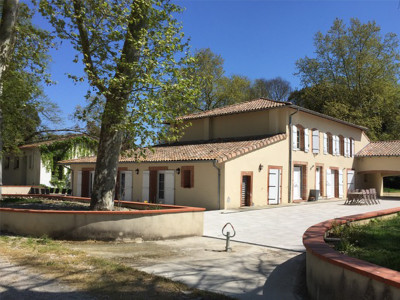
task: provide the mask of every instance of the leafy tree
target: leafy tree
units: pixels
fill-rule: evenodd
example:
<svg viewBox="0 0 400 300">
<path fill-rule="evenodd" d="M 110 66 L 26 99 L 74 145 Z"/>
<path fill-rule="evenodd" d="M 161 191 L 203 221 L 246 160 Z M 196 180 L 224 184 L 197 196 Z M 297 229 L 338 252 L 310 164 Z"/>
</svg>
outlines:
<svg viewBox="0 0 400 300">
<path fill-rule="evenodd" d="M 243 101 L 249 100 L 250 96 L 250 82 L 246 77 L 238 75 L 233 75 L 230 77 L 225 76 L 225 72 L 223 66 L 224 61 L 221 56 L 212 52 L 209 48 L 196 50 L 194 57 L 195 57 L 195 66 L 194 75 L 196 79 L 196 83 L 200 89 L 200 94 L 195 103 L 191 108 L 191 111 L 203 111 L 212 109 Z"/>
<path fill-rule="evenodd" d="M 258 98 L 262 97 L 267 98 L 278 101 L 286 101 L 290 95 L 292 91 L 291 85 L 288 81 L 283 79 L 280 76 L 269 80 L 261 78 L 262 79 L 256 79 L 252 85 L 251 90 L 251 94 L 252 98 Z"/>
<path fill-rule="evenodd" d="M 128 132 L 132 136 L 131 145 L 134 149 L 143 145 L 155 143 L 160 139 L 168 141 L 178 134 L 176 127 L 171 132 L 163 126 L 163 122 L 172 122 L 184 107 L 188 107 L 196 95 L 198 90 L 192 88 L 193 84 L 189 71 L 192 60 L 188 53 L 188 45 L 181 30 L 181 26 L 174 16 L 183 10 L 167 0 L 124 0 L 118 1 L 82 0 L 61 0 L 57 1 L 41 0 L 39 8 L 55 28 L 60 38 L 69 40 L 77 51 L 75 62 L 82 60 L 87 79 L 92 87 L 87 96 L 96 99 L 105 99 L 104 108 L 101 114 L 101 127 L 94 182 L 91 204 L 91 208 L 97 210 L 113 210 L 113 199 L 120 151 L 124 134 Z M 86 80 L 72 75 L 73 80 Z"/>
<path fill-rule="evenodd" d="M 18 152 L 17 146 L 33 138 L 40 127 L 42 118 L 47 117 L 54 121 L 59 120 L 52 113 L 56 107 L 44 97 L 41 85 L 45 82 L 50 83 L 49 75 L 45 72 L 49 59 L 47 52 L 52 43 L 52 37 L 48 32 L 34 26 L 31 22 L 33 12 L 24 4 L 16 0 L 4 0 L 1 7 L 0 42 L 0 125 L 1 129 L 0 136 L 0 155 L 4 152 Z M 1 181 L 2 169 L 0 164 L 0 183 Z"/>
<path fill-rule="evenodd" d="M 341 119 L 368 127 L 371 140 L 400 138 L 400 88 L 399 84 L 400 66 L 399 44 L 397 36 L 391 32 L 382 37 L 380 27 L 373 22 L 363 24 L 357 19 L 351 19 L 350 24 L 347 28 L 342 20 L 336 19 L 330 29 L 325 35 L 319 32 L 315 35 L 316 58 L 305 57 L 296 62 L 297 72 L 303 85 L 303 89 L 292 94 L 290 98 L 300 105 Z"/>
</svg>

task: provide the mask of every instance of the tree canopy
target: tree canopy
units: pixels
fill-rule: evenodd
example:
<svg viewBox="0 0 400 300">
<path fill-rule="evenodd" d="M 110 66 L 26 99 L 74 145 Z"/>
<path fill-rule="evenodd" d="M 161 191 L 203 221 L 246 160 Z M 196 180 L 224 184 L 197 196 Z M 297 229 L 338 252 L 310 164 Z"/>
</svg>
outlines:
<svg viewBox="0 0 400 300">
<path fill-rule="evenodd" d="M 45 71 L 50 60 L 48 51 L 52 45 L 52 37 L 50 33 L 35 26 L 31 23 L 33 13 L 25 4 L 21 3 L 17 5 L 17 16 L 15 26 L 13 29 L 12 45 L 1 80 L 2 88 L 2 92 L 0 96 L 0 104 L 2 109 L 3 121 L 1 132 L 3 139 L 3 147 L 4 151 L 9 152 L 18 151 L 17 146 L 23 143 L 29 142 L 38 136 L 33 133 L 44 129 L 42 125 L 42 119 L 45 118 L 55 122 L 59 120 L 54 111 L 57 110 L 57 106 L 49 101 L 43 93 L 43 85 L 51 82 L 49 74 Z"/>
<path fill-rule="evenodd" d="M 104 100 L 104 108 L 99 117 L 101 121 L 100 135 L 91 205 L 91 209 L 106 210 L 112 209 L 119 158 L 123 136 L 128 133 L 132 137 L 130 146 L 134 149 L 147 144 L 153 144 L 159 140 L 169 141 L 179 134 L 177 127 L 170 131 L 162 124 L 174 121 L 177 115 L 188 110 L 198 92 L 194 87 L 190 69 L 193 61 L 189 54 L 188 44 L 184 37 L 181 25 L 174 16 L 183 10 L 168 0 L 109 1 L 91 0 L 64 0 L 56 1 L 41 0 L 39 9 L 55 28 L 59 37 L 70 41 L 77 52 L 75 62 L 82 61 L 87 78 L 79 78 L 72 74 L 71 78 L 75 80 L 88 80 L 91 87 L 87 95 L 93 104 Z"/>
<path fill-rule="evenodd" d="M 350 122 L 369 127 L 368 136 L 374 140 L 379 139 L 400 139 L 400 88 L 399 84 L 400 68 L 399 41 L 394 33 L 383 35 L 379 26 L 374 22 L 361 23 L 358 19 L 351 19 L 348 27 L 342 20 L 336 19 L 329 31 L 325 34 L 318 32 L 315 36 L 315 58 L 304 57 L 296 62 L 297 73 L 300 77 L 303 89 L 292 94 L 290 98 L 300 105 Z"/>
<path fill-rule="evenodd" d="M 251 87 L 251 97 L 254 98 L 261 98 L 259 97 L 267 98 L 278 101 L 287 101 L 292 91 L 290 83 L 286 80 L 280 77 L 276 77 L 269 80 L 263 78 L 257 79 L 254 81 Z"/>
</svg>

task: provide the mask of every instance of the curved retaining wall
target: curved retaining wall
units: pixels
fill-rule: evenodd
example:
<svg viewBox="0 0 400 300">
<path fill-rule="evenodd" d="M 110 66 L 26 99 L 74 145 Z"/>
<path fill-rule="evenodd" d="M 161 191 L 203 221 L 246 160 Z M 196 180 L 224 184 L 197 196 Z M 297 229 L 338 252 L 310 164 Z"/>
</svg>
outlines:
<svg viewBox="0 0 400 300">
<path fill-rule="evenodd" d="M 344 255 L 332 249 L 324 240 L 325 232 L 332 228 L 332 224 L 343 224 L 350 222 L 391 215 L 400 212 L 400 208 L 390 209 L 329 220 L 315 225 L 307 229 L 303 236 L 303 243 L 306 249 L 307 288 L 311 299 L 326 300 L 335 299 L 385 299 L 390 300 L 400 299 L 400 272 L 378 266 L 374 264 Z"/>
<path fill-rule="evenodd" d="M 45 235 L 55 238 L 78 239 L 95 239 L 108 240 L 142 238 L 146 240 L 171 238 L 189 236 L 201 236 L 203 232 L 203 213 L 205 209 L 201 208 L 120 201 L 122 206 L 140 209 L 154 207 L 155 209 L 132 211 L 72 211 L 50 210 L 40 210 L 5 208 L 0 208 L 0 227 L 1 231 L 24 235 L 37 236 Z M 87 198 L 66 196 L 32 195 L 23 195 L 29 197 L 38 197 L 58 199 L 73 201 L 91 201 Z"/>
</svg>

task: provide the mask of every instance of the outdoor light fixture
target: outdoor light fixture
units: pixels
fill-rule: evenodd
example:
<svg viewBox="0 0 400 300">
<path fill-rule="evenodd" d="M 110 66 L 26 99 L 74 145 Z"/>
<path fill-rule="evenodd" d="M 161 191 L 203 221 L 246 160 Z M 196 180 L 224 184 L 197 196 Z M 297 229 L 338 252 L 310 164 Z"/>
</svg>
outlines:
<svg viewBox="0 0 400 300">
<path fill-rule="evenodd" d="M 139 174 L 139 170 L 138 167 L 135 171 L 137 175 Z"/>
<path fill-rule="evenodd" d="M 179 169 L 181 168 L 177 168 L 176 171 L 179 176 L 181 170 Z"/>
<path fill-rule="evenodd" d="M 260 163 L 258 170 L 259 168 L 259 173 L 263 168 L 264 166 L 261 164 Z"/>
</svg>

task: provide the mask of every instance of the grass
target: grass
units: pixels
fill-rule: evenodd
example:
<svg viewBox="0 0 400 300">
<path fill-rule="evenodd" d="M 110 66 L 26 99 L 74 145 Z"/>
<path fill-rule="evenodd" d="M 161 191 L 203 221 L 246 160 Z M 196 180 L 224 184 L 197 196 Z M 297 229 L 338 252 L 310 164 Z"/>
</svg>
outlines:
<svg viewBox="0 0 400 300">
<path fill-rule="evenodd" d="M 360 225 L 340 226 L 340 230 L 334 230 L 336 235 L 341 237 L 341 242 L 335 245 L 335 249 L 349 256 L 355 257 L 375 264 L 395 270 L 400 271 L 400 217 L 399 213 L 396 217 L 389 219 L 374 219 L 365 225 Z"/>
<path fill-rule="evenodd" d="M 0 205 L 2 203 L 7 204 L 11 204 L 16 203 L 14 204 L 23 203 L 43 203 L 43 201 L 42 199 L 34 198 L 13 197 L 5 197 L 0 201 Z"/>
<path fill-rule="evenodd" d="M 400 189 L 388 188 L 384 188 L 384 192 L 387 193 L 400 193 Z"/>
<path fill-rule="evenodd" d="M 85 252 L 73 250 L 63 245 L 62 241 L 55 241 L 46 237 L 38 238 L 32 238 L 4 235 L 0 235 L 0 253 L 15 263 L 33 268 L 49 278 L 54 278 L 75 288 L 79 291 L 90 293 L 100 299 L 231 299 L 222 295 L 190 288 L 183 284 L 161 277 L 142 272 L 109 259 L 100 258 L 91 256 Z"/>
</svg>

